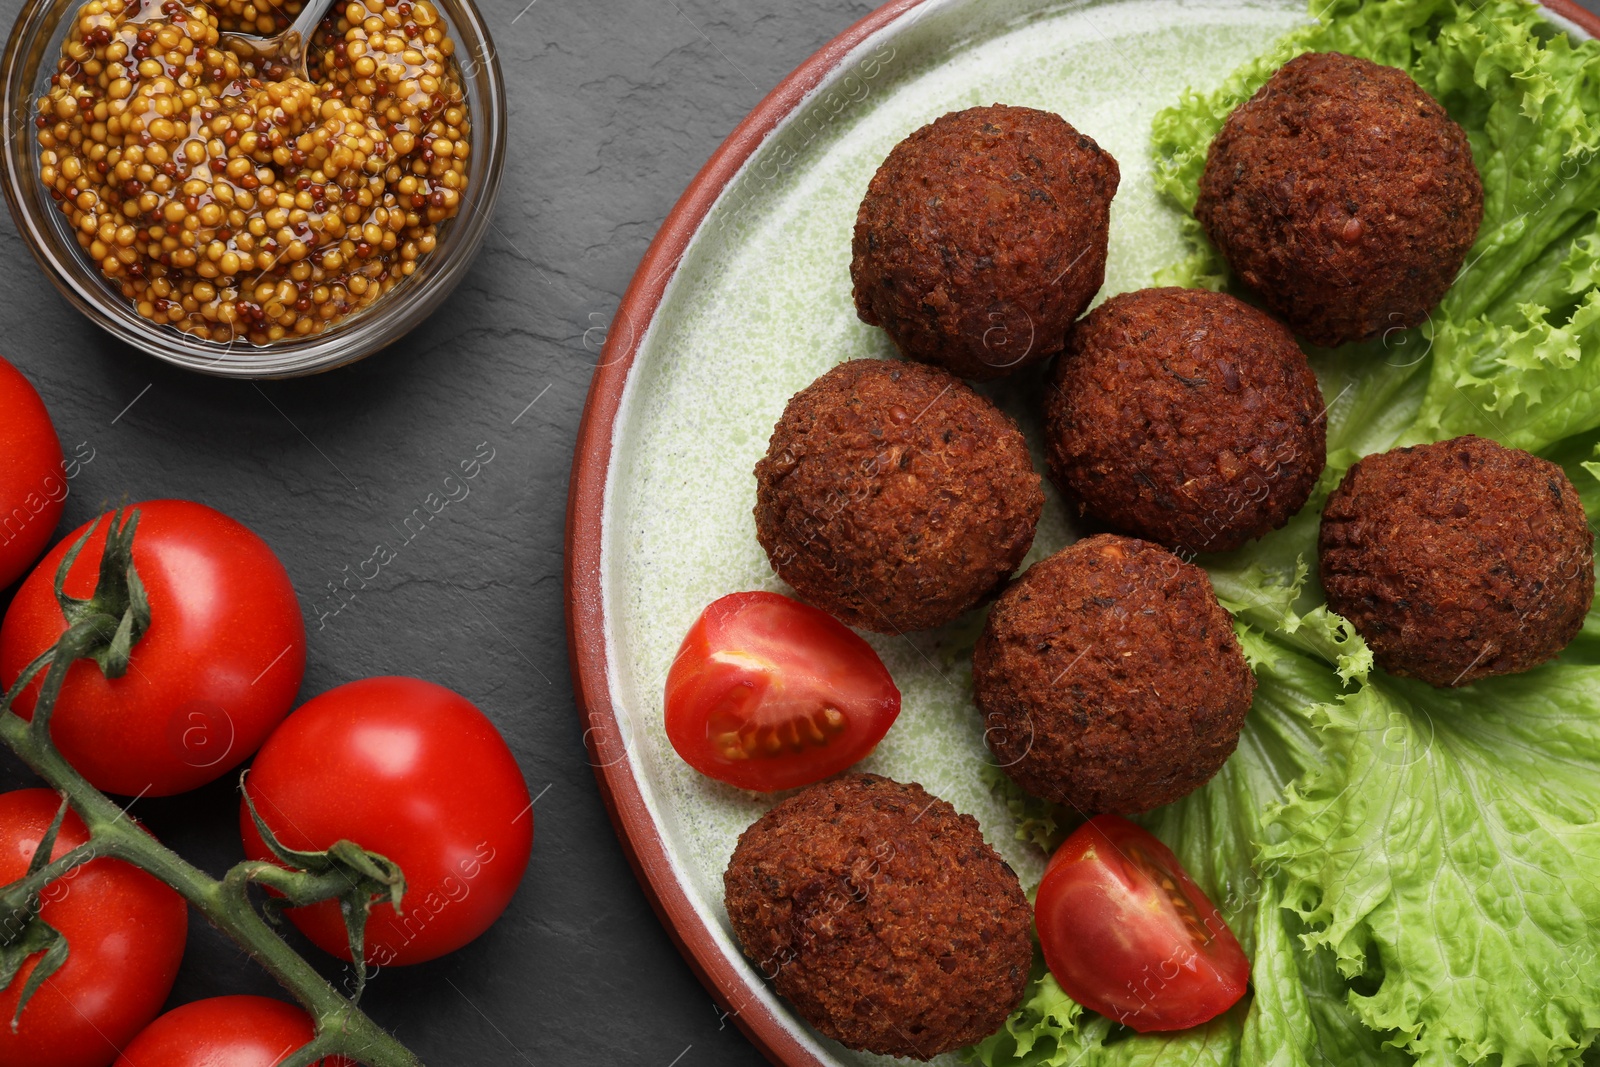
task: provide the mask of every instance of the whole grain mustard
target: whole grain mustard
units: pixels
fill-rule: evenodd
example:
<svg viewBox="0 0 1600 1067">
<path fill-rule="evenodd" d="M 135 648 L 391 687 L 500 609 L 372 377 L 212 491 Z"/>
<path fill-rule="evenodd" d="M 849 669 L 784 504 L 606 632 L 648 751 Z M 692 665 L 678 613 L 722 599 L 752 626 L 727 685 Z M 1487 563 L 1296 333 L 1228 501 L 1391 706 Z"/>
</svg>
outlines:
<svg viewBox="0 0 1600 1067">
<path fill-rule="evenodd" d="M 209 340 L 260 345 L 320 332 L 371 303 L 416 268 L 437 245 L 439 224 L 457 214 L 468 179 L 471 126 L 454 44 L 438 11 L 428 0 L 352 0 L 325 18 L 307 45 L 307 80 L 295 69 L 229 49 L 223 32 L 275 33 L 288 21 L 242 0 L 188 3 L 178 0 L 91 0 L 80 8 L 36 117 L 41 178 L 69 220 L 83 249 L 144 317 Z"/>
</svg>

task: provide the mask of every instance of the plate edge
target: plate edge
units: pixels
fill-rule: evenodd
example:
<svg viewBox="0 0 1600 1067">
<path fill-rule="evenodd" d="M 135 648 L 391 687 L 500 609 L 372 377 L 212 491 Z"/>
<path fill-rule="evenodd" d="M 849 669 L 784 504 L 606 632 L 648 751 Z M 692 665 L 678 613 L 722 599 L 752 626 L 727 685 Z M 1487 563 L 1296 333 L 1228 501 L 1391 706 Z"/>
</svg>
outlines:
<svg viewBox="0 0 1600 1067">
<path fill-rule="evenodd" d="M 735 128 L 700 169 L 667 216 L 630 281 L 612 321 L 631 324 L 625 337 L 609 331 L 584 404 L 571 469 L 565 531 L 565 602 L 569 660 L 585 745 L 609 817 L 630 865 L 654 911 L 693 972 L 726 1014 L 769 1061 L 780 1067 L 830 1067 L 797 1039 L 791 1024 L 752 993 L 749 974 L 722 952 L 680 883 L 632 771 L 611 697 L 603 594 L 601 589 L 603 526 L 618 418 L 635 360 L 678 265 L 716 202 L 767 138 L 853 50 L 915 8 L 937 0 L 891 0 L 846 29 L 779 82 Z M 1600 16 L 1569 0 L 1538 0 L 1556 20 L 1600 38 Z"/>
<path fill-rule="evenodd" d="M 752 992 L 749 972 L 724 955 L 671 870 L 671 862 L 626 759 L 625 743 L 611 698 L 601 577 L 604 513 L 618 416 L 635 360 L 676 267 L 716 201 L 770 134 L 861 44 L 928 0 L 891 0 L 847 28 L 783 79 L 736 127 L 696 175 L 664 221 L 629 284 L 613 320 L 635 325 L 625 335 L 609 332 L 585 404 L 574 453 L 567 508 L 565 573 L 568 650 L 584 741 L 609 816 L 629 862 L 659 920 L 700 981 L 736 1025 L 769 1060 L 780 1067 L 829 1067 L 799 1040 L 790 1021 L 778 1015 Z"/>
</svg>

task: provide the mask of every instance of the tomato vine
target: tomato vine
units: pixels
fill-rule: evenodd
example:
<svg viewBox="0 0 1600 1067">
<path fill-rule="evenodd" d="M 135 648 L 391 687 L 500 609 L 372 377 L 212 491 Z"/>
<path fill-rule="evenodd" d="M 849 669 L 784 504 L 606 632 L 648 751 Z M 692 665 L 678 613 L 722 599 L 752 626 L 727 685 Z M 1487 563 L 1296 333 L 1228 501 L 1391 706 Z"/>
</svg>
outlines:
<svg viewBox="0 0 1600 1067">
<path fill-rule="evenodd" d="M 278 853 L 297 870 L 262 861 L 241 862 L 219 881 L 193 866 L 125 816 L 125 811 L 92 785 L 60 753 L 50 738 L 50 716 L 69 668 L 78 659 L 92 658 L 109 679 L 126 672 L 131 651 L 150 624 L 150 607 L 131 557 L 139 512 L 124 517 L 120 511 L 112 517 L 94 594 L 83 600 L 62 593 L 64 578 L 98 524 L 92 524 L 67 554 L 55 576 L 56 594 L 69 625 L 54 647 L 37 657 L 0 699 L 0 740 L 62 797 L 88 827 L 90 842 L 49 863 L 38 859 L 24 878 L 0 889 L 0 977 L 31 956 L 44 953 L 29 982 L 35 986 L 71 948 L 37 918 L 40 896 L 49 884 L 92 859 L 110 856 L 142 869 L 172 887 L 211 924 L 235 941 L 288 991 L 311 1015 L 316 1033 L 311 1042 L 281 1061 L 280 1067 L 309 1067 L 328 1057 L 342 1057 L 374 1067 L 422 1067 L 419 1058 L 365 1014 L 354 999 L 343 995 L 285 942 L 249 893 L 251 884 L 264 884 L 282 896 L 265 904 L 268 909 L 339 898 L 351 920 L 352 946 L 358 948 L 367 908 L 375 897 L 399 903 L 405 884 L 398 868 L 386 859 L 343 840 L 324 853 Z M 42 673 L 43 679 L 30 723 L 12 710 L 12 702 Z M 38 850 L 47 859 L 55 842 L 52 830 Z M 366 975 L 357 951 L 357 997 Z"/>
</svg>

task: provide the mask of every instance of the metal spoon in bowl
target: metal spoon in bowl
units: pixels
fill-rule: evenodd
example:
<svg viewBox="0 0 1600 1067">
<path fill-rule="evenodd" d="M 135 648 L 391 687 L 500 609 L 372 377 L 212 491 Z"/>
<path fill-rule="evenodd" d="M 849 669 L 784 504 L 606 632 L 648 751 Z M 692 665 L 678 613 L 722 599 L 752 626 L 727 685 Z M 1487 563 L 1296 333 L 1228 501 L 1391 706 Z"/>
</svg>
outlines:
<svg viewBox="0 0 1600 1067">
<path fill-rule="evenodd" d="M 220 44 L 241 56 L 279 63 L 306 81 L 310 80 L 307 65 L 307 42 L 335 0 L 305 0 L 305 6 L 289 27 L 277 35 L 269 37 L 229 32 L 221 35 Z"/>
</svg>

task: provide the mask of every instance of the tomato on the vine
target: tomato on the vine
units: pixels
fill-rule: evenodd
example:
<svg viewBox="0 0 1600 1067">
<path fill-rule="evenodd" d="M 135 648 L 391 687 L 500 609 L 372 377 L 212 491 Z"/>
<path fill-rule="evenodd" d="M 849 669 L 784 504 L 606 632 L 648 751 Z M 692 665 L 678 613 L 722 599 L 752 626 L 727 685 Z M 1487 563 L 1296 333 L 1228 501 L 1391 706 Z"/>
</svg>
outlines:
<svg viewBox="0 0 1600 1067">
<path fill-rule="evenodd" d="M 287 571 L 266 543 L 242 524 L 202 504 L 159 499 L 132 506 L 139 514 L 132 558 L 150 600 L 150 628 L 132 651 L 129 670 L 120 678 L 107 679 L 94 662 L 84 659 L 71 667 L 52 716 L 52 737 L 62 754 L 96 787 L 113 794 L 162 796 L 185 792 L 214 780 L 249 757 L 290 710 L 305 670 L 305 625 Z M 10 686 L 30 662 L 56 642 L 67 626 L 53 589 L 56 570 L 81 529 L 54 548 L 24 582 L 0 626 L 0 683 Z M 66 594 L 84 598 L 93 593 L 109 520 L 105 515 L 75 561 L 64 586 Z M 17 713 L 30 719 L 38 689 L 37 681 L 16 702 Z"/>
<path fill-rule="evenodd" d="M 1078 1003 L 1141 1032 L 1180 1030 L 1206 1022 L 1230 1008 L 1246 992 L 1251 966 L 1223 918 L 1165 845 L 1143 828 L 1121 817 L 1102 815 L 1084 824 L 1053 854 L 1036 896 L 1035 921 L 1046 963 L 1064 991 Z"/>
<path fill-rule="evenodd" d="M 211 998 L 185 1004 L 159 1017 L 126 1046 L 114 1067 L 274 1067 L 314 1038 L 313 1019 L 299 1007 L 270 998 L 240 995 Z M 316 1061 L 324 1067 L 355 1067 L 344 1058 L 328 1058 Z"/>
<path fill-rule="evenodd" d="M 67 494 L 62 450 L 47 409 L 29 381 L 8 362 L 0 358 L 0 590 L 10 586 L 44 550 L 59 521 Z"/>
<path fill-rule="evenodd" d="M 36 955 L 23 964 L 11 985 L 0 993 L 0 1067 L 104 1067 L 160 1010 L 173 985 L 183 955 L 187 933 L 187 907 L 178 893 L 151 875 L 117 859 L 99 857 L 75 869 L 43 890 L 39 918 L 66 938 L 68 957 L 27 1002 L 15 1033 L 10 1026 L 23 987 L 42 957 Z M 23 877 L 62 800 L 49 789 L 27 789 L 0 794 L 0 886 Z M 89 840 L 87 829 L 75 813 L 68 812 L 50 856 L 57 858 Z"/>
<path fill-rule="evenodd" d="M 701 773 L 742 788 L 770 792 L 811 784 L 854 765 L 873 750 L 899 715 L 902 697 L 888 671 L 868 642 L 826 613 L 773 592 L 746 592 L 724 596 L 707 607 L 686 636 L 667 677 L 664 721 L 669 742 L 683 759 Z"/>
<path fill-rule="evenodd" d="M 296 851 L 324 851 L 343 838 L 398 863 L 407 881 L 401 915 L 387 902 L 374 905 L 365 932 L 367 962 L 381 966 L 422 962 L 460 948 L 484 932 L 508 907 L 529 861 L 534 818 L 528 790 L 514 757 L 491 721 L 469 701 L 440 685 L 412 678 L 383 677 L 348 683 L 316 697 L 291 714 L 260 750 L 244 786 L 256 810 L 281 845 Z M 336 900 L 287 911 L 292 921 L 320 948 L 349 960 L 346 926 Z M 241 803 L 241 827 L 247 856 L 258 861 L 274 858 Z"/>
</svg>

